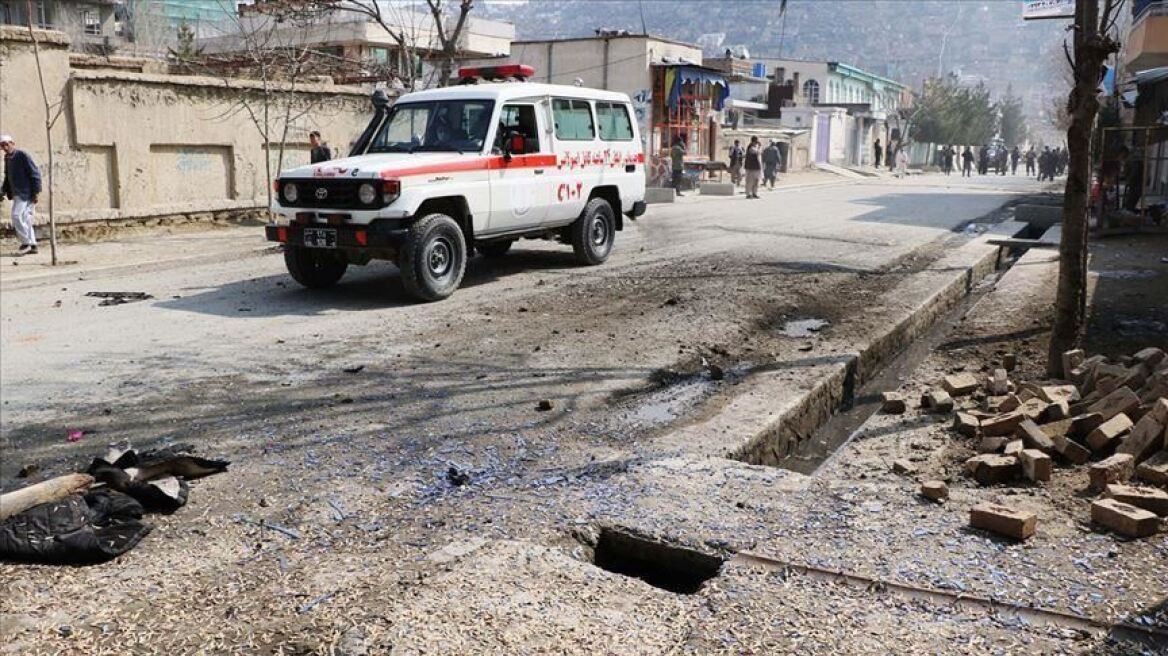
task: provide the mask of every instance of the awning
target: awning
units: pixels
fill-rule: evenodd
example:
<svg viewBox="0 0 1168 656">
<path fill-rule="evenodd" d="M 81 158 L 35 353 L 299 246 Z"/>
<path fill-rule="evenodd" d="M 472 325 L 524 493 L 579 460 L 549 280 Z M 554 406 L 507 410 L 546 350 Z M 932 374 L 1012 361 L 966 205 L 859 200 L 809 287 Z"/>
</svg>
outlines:
<svg viewBox="0 0 1168 656">
<path fill-rule="evenodd" d="M 763 111 L 768 109 L 768 105 L 765 103 L 728 98 L 725 104 L 728 108 L 739 109 Z"/>
<path fill-rule="evenodd" d="M 714 111 L 719 111 L 723 109 L 726 100 L 730 95 L 729 85 L 724 76 L 718 72 L 693 66 L 669 66 L 666 71 L 666 87 L 670 89 L 668 100 L 669 107 L 675 106 L 680 99 L 682 86 L 687 83 L 705 83 L 711 85 L 713 92 L 711 96 Z"/>
</svg>

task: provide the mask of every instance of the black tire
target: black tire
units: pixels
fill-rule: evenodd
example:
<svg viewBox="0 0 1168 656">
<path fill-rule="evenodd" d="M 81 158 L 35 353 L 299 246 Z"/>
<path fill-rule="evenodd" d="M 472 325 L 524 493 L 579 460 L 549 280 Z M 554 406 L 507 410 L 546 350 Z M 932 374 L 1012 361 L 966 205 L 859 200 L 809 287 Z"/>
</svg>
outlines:
<svg viewBox="0 0 1168 656">
<path fill-rule="evenodd" d="M 348 267 L 348 263 L 337 254 L 333 252 L 296 246 L 285 246 L 284 257 L 287 269 L 292 277 L 304 287 L 312 289 L 323 289 L 331 286 L 341 279 Z"/>
<path fill-rule="evenodd" d="M 505 256 L 513 244 L 515 240 L 502 240 L 480 243 L 476 247 L 480 254 L 489 259 L 497 259 Z"/>
<path fill-rule="evenodd" d="M 616 225 L 614 212 L 609 203 L 603 198 L 594 198 L 589 201 L 580 217 L 570 227 L 571 242 L 578 262 L 585 265 L 597 265 L 603 263 L 612 252 Z"/>
<path fill-rule="evenodd" d="M 399 257 L 399 267 L 406 292 L 422 301 L 436 301 L 450 296 L 459 286 L 465 272 L 467 253 L 465 238 L 458 224 L 450 217 L 444 214 L 436 213 L 422 217 L 412 225 Z"/>
</svg>

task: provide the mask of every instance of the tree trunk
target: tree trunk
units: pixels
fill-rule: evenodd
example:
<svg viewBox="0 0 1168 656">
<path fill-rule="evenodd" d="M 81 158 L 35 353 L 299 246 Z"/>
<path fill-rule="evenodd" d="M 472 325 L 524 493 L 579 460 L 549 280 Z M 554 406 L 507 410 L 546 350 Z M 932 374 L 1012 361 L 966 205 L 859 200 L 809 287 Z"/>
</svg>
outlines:
<svg viewBox="0 0 1168 656">
<path fill-rule="evenodd" d="M 47 198 L 50 238 L 51 265 L 55 267 L 58 263 L 55 214 L 54 209 L 54 164 L 52 130 L 55 120 L 49 100 L 39 53 L 39 41 L 34 30 L 33 19 L 33 4 L 30 0 L 27 4 L 29 35 L 33 45 L 34 56 L 45 113 L 46 146 L 48 151 L 47 158 L 46 184 L 44 190 Z"/>
<path fill-rule="evenodd" d="M 1086 314 L 1088 242 L 1088 202 L 1091 175 L 1090 166 L 1090 152 L 1091 138 L 1098 109 L 1096 94 L 1107 50 L 1100 41 L 1098 11 L 1098 0 L 1077 0 L 1075 21 L 1074 52 L 1074 85 L 1069 95 L 1068 104 L 1070 124 L 1067 130 L 1067 144 L 1069 155 L 1065 188 L 1058 285 L 1055 306 L 1055 315 L 1048 352 L 1048 374 L 1053 377 L 1066 377 L 1062 370 L 1062 353 L 1076 347 L 1082 337 Z"/>
</svg>

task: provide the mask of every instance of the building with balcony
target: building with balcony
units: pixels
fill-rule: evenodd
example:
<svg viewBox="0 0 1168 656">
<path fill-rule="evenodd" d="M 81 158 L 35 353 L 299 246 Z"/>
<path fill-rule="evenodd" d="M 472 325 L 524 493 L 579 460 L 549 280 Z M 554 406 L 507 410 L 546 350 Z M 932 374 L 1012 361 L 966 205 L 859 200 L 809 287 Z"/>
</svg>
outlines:
<svg viewBox="0 0 1168 656">
<path fill-rule="evenodd" d="M 1127 70 L 1133 73 L 1144 70 L 1168 65 L 1168 0 L 1132 0 L 1132 22 L 1124 50 L 1124 62 Z"/>
</svg>

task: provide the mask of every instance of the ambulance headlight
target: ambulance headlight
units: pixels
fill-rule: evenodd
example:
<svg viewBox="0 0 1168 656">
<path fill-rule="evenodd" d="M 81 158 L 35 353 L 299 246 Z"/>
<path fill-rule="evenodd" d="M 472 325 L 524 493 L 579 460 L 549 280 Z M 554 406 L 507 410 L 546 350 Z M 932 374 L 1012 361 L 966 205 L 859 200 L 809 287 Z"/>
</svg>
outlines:
<svg viewBox="0 0 1168 656">
<path fill-rule="evenodd" d="M 299 198 L 299 193 L 298 184 L 291 182 L 287 182 L 283 184 L 281 189 L 284 200 L 289 204 L 295 204 Z"/>
<path fill-rule="evenodd" d="M 359 186 L 358 191 L 358 198 L 361 203 L 365 205 L 373 205 L 378 199 L 378 190 L 372 183 L 364 183 Z"/>
</svg>

